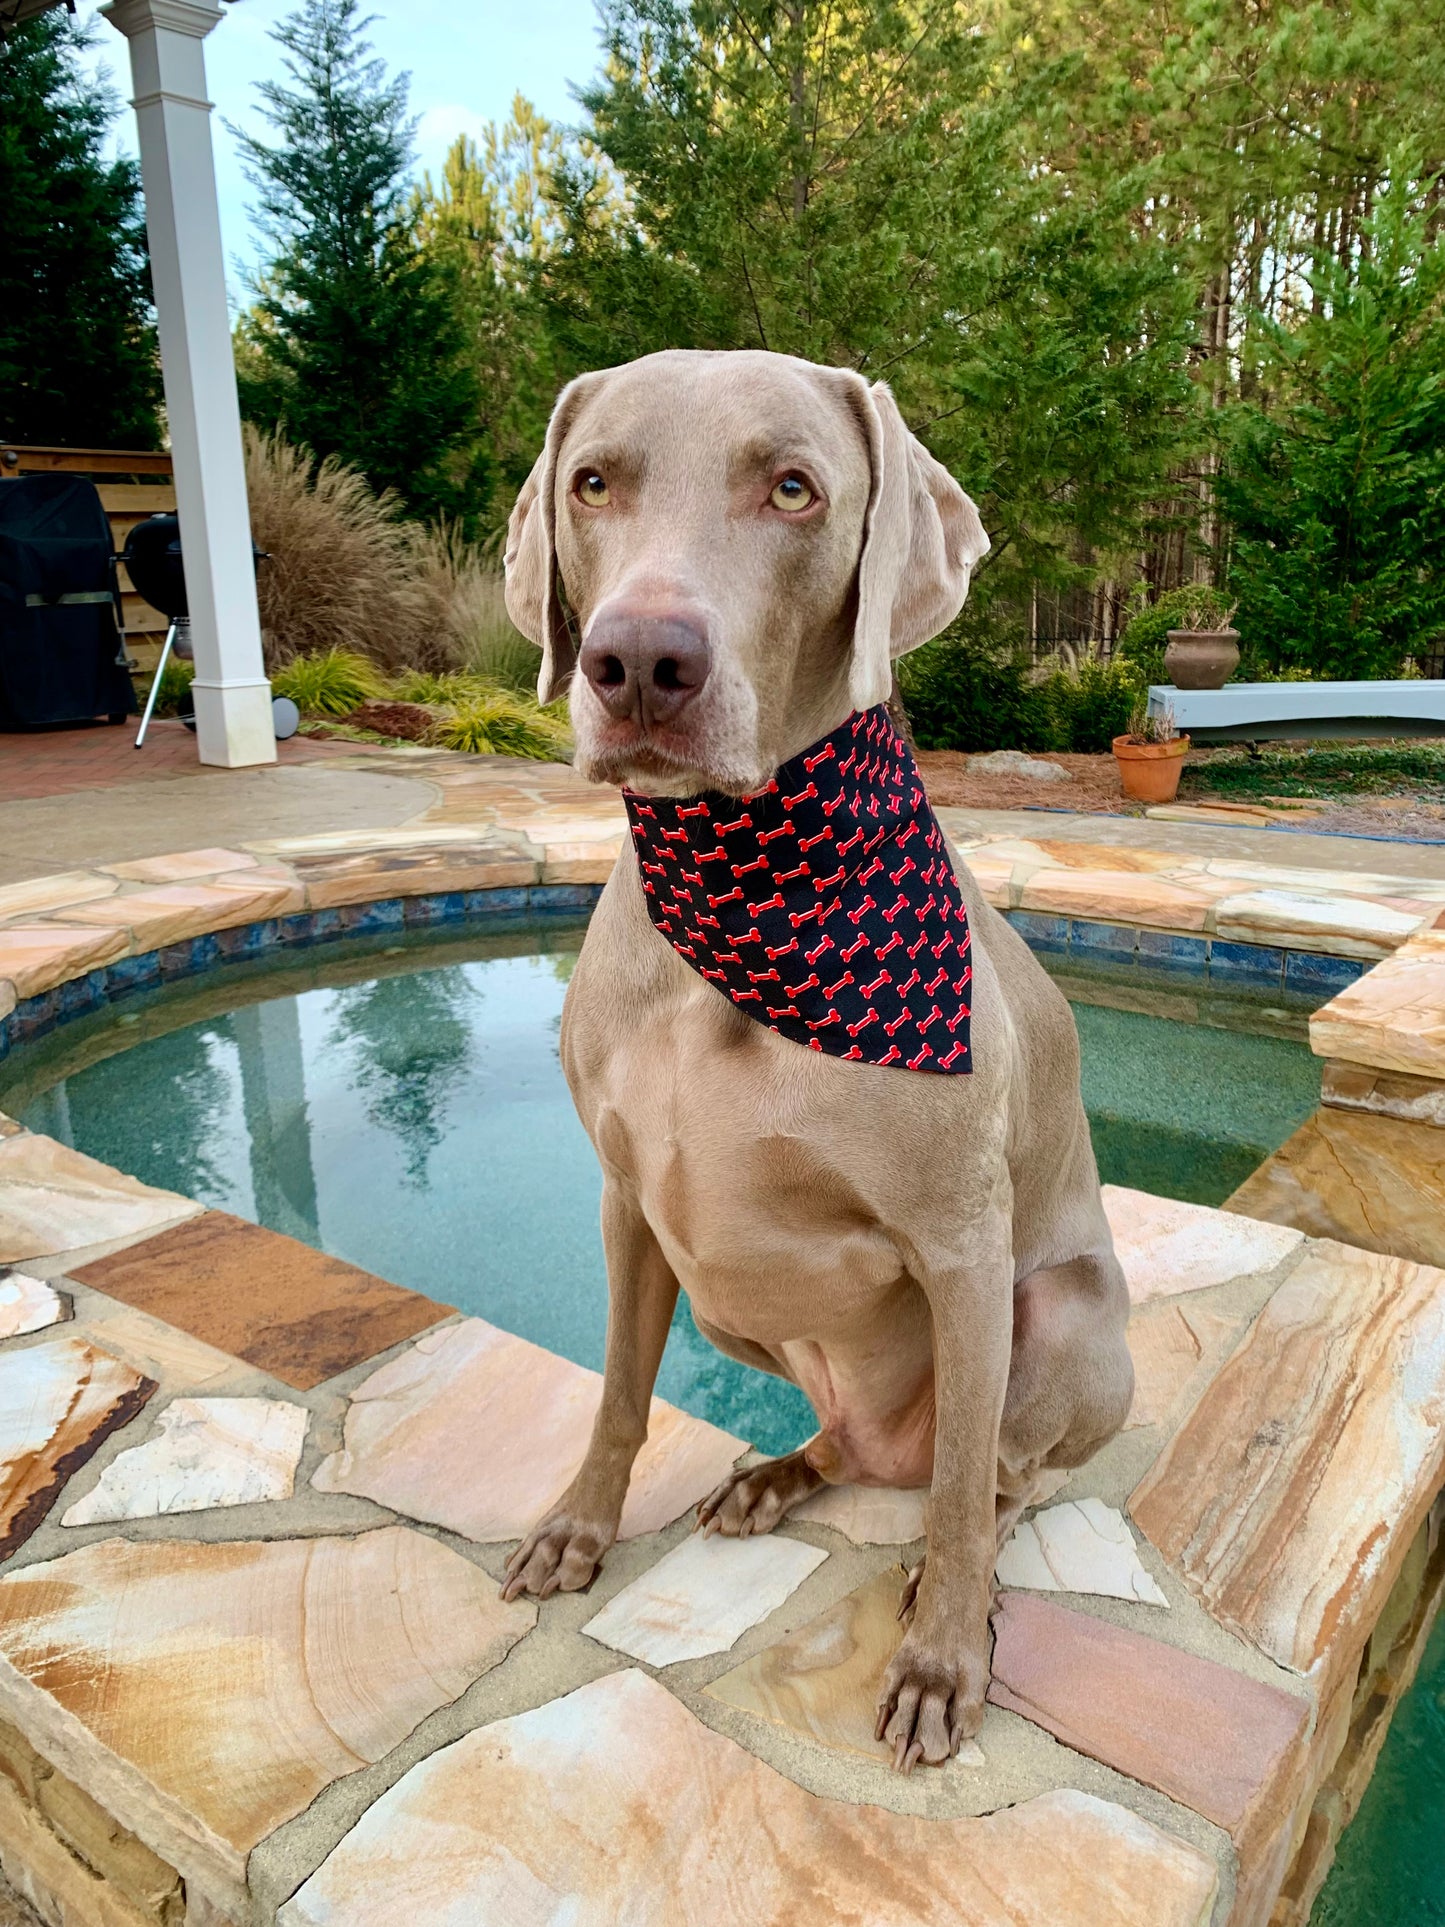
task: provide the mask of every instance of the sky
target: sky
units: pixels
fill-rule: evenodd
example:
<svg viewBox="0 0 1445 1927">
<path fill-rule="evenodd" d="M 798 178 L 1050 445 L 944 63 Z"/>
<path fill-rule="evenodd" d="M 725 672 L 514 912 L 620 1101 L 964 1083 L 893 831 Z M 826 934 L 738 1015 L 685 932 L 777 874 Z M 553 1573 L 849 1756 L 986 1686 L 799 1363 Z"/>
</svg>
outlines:
<svg viewBox="0 0 1445 1927">
<path fill-rule="evenodd" d="M 505 121 L 514 94 L 520 91 L 547 117 L 565 122 L 577 118 L 568 83 L 584 81 L 595 70 L 599 55 L 593 0 L 373 0 L 368 37 L 390 71 L 411 72 L 410 110 L 419 120 L 416 145 L 419 165 L 435 171 L 458 132 L 477 136 L 487 120 Z M 296 0 L 237 0 L 205 42 L 222 231 L 233 300 L 243 298 L 245 271 L 255 262 L 257 243 L 246 211 L 250 194 L 227 123 L 264 134 L 256 109 L 255 82 L 282 76 L 281 55 L 268 31 L 291 10 Z M 121 100 L 128 103 L 131 95 L 127 50 L 122 36 L 98 16 L 97 0 L 81 0 L 80 17 L 94 22 L 92 62 L 110 78 Z M 116 145 L 135 153 L 134 122 L 127 106 L 116 127 Z"/>
</svg>

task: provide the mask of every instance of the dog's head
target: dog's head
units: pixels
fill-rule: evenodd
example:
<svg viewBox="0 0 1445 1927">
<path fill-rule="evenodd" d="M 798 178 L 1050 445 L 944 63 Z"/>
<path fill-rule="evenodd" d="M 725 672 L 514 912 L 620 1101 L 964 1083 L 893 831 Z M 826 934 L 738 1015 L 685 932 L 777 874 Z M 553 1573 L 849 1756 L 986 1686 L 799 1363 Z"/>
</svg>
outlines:
<svg viewBox="0 0 1445 1927">
<path fill-rule="evenodd" d="M 505 592 L 511 619 L 543 652 L 538 694 L 547 702 L 568 686 L 579 770 L 588 777 L 677 795 L 712 788 L 736 794 L 762 786 L 781 761 L 889 693 L 892 660 L 939 633 L 963 605 L 972 569 L 990 546 L 974 504 L 906 428 L 888 388 L 853 373 L 769 353 L 669 351 L 575 380 L 557 400 L 544 447 L 510 517 Z"/>
</svg>

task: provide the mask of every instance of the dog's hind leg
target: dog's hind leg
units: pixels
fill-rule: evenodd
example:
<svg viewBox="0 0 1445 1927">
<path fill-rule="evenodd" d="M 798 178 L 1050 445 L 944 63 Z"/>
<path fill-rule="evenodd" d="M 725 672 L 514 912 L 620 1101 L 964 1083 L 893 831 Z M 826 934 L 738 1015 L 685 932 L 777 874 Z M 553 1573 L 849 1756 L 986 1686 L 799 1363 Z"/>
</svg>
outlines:
<svg viewBox="0 0 1445 1927">
<path fill-rule="evenodd" d="M 1127 1417 L 1133 1393 L 1133 1367 L 1127 1343 L 1128 1293 L 1117 1259 L 1108 1251 L 1087 1255 L 1034 1272 L 1017 1285 L 1014 1298 L 1014 1329 L 1009 1378 L 1000 1430 L 998 1488 L 999 1524 L 1010 1532 L 1020 1513 L 1035 1501 L 1039 1473 L 1081 1466 L 1117 1433 Z"/>
</svg>

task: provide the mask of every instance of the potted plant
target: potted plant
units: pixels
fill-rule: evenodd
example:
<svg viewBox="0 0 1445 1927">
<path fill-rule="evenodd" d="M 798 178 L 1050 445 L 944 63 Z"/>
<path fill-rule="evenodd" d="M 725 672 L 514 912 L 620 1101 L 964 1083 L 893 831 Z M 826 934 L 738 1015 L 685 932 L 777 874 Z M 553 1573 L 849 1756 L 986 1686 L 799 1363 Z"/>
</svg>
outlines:
<svg viewBox="0 0 1445 1927">
<path fill-rule="evenodd" d="M 1220 689 L 1239 663 L 1239 634 L 1230 625 L 1235 605 L 1226 603 L 1216 590 L 1203 586 L 1182 596 L 1177 625 L 1168 630 L 1164 660 L 1165 670 L 1175 688 L 1186 690 Z"/>
<path fill-rule="evenodd" d="M 1190 747 L 1190 738 L 1176 731 L 1172 710 L 1166 709 L 1161 716 L 1150 715 L 1146 699 L 1141 697 L 1130 716 L 1129 732 L 1114 739 L 1112 745 L 1125 794 L 1150 805 L 1171 802 L 1177 794 L 1184 757 Z"/>
</svg>

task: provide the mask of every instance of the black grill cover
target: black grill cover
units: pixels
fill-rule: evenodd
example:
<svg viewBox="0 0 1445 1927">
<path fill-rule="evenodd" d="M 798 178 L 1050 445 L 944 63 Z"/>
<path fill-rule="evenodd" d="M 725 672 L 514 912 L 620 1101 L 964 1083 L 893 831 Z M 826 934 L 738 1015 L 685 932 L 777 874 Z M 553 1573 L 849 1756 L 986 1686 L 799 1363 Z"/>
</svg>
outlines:
<svg viewBox="0 0 1445 1927">
<path fill-rule="evenodd" d="M 137 708 L 130 678 L 117 659 L 121 649 L 109 523 L 93 481 L 58 473 L 0 481 L 0 729 L 130 715 Z"/>
</svg>

